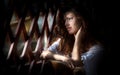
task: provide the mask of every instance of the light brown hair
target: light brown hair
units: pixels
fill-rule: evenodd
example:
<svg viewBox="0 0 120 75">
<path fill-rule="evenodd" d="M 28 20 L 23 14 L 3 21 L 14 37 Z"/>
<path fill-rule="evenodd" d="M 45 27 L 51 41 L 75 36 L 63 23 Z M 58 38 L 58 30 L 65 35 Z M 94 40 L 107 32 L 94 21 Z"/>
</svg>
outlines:
<svg viewBox="0 0 120 75">
<path fill-rule="evenodd" d="M 71 53 L 73 48 L 74 42 L 75 40 L 74 35 L 70 35 L 67 31 L 66 27 L 65 27 L 63 19 L 66 14 L 68 14 L 65 12 L 72 12 L 77 18 L 77 20 L 78 24 L 82 26 L 81 34 L 81 38 L 79 39 L 81 39 L 80 44 L 80 53 L 83 53 L 87 51 L 88 49 L 89 51 L 89 48 L 93 45 L 98 43 L 97 40 L 94 39 L 91 35 L 88 28 L 89 22 L 87 17 L 84 11 L 84 10 L 76 8 L 69 8 L 63 13 L 62 14 L 63 16 L 60 15 L 61 20 L 60 18 L 59 21 L 60 22 L 56 25 L 54 31 L 55 29 L 54 33 L 56 34 L 56 37 L 54 37 L 54 39 L 57 38 L 56 39 L 60 37 L 61 39 L 58 49 L 59 51 L 66 55 L 72 55 L 69 53 Z"/>
</svg>

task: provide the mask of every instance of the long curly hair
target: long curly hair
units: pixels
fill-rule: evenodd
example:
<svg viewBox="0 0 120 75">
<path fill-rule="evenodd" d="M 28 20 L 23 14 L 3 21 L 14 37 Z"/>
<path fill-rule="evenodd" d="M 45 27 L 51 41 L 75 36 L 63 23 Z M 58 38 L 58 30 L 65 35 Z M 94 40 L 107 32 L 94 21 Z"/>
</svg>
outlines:
<svg viewBox="0 0 120 75">
<path fill-rule="evenodd" d="M 98 43 L 90 34 L 89 27 L 88 29 L 89 25 L 89 17 L 84 9 L 75 7 L 69 7 L 65 8 L 65 6 L 63 10 L 62 8 L 61 11 L 57 20 L 56 24 L 54 28 L 53 35 L 54 33 L 53 37 L 53 41 L 51 43 L 56 40 L 58 39 L 56 38 L 61 38 L 60 45 L 59 43 L 58 51 L 62 53 L 63 54 L 67 55 L 71 55 L 71 53 L 73 49 L 74 42 L 75 40 L 74 35 L 69 34 L 65 26 L 64 17 L 65 16 L 67 12 L 72 12 L 77 18 L 78 16 L 77 21 L 77 23 L 81 25 L 82 27 L 81 33 L 81 37 L 80 40 L 81 38 L 80 45 L 80 53 L 83 53 L 89 50 L 90 47 L 95 44 Z M 78 17 L 82 17 L 82 19 L 80 18 Z M 81 22 L 82 21 L 84 22 Z"/>
</svg>

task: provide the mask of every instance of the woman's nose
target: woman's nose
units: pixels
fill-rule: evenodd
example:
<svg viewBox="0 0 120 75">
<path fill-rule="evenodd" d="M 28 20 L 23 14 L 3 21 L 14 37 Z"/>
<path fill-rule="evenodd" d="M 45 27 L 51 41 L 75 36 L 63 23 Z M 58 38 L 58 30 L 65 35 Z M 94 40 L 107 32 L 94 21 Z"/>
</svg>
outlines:
<svg viewBox="0 0 120 75">
<path fill-rule="evenodd" d="M 69 25 L 68 21 L 65 21 L 65 26 L 68 26 Z"/>
</svg>

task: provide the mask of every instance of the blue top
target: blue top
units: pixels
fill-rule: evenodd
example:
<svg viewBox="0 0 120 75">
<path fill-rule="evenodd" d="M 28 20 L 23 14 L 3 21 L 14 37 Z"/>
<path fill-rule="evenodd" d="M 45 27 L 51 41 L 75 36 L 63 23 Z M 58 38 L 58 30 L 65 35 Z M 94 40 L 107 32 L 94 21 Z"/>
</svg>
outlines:
<svg viewBox="0 0 120 75">
<path fill-rule="evenodd" d="M 86 70 L 86 75 L 98 75 L 97 72 L 97 66 L 101 58 L 103 51 L 103 47 L 101 45 L 95 44 L 97 45 L 94 45 L 86 52 L 81 55 L 81 60 L 83 61 L 85 72 Z M 51 46 L 47 47 L 49 48 L 47 49 L 51 51 L 59 54 L 58 50 L 57 49 L 57 48 L 59 45 L 61 39 L 58 39 L 58 40 L 54 42 Z"/>
</svg>

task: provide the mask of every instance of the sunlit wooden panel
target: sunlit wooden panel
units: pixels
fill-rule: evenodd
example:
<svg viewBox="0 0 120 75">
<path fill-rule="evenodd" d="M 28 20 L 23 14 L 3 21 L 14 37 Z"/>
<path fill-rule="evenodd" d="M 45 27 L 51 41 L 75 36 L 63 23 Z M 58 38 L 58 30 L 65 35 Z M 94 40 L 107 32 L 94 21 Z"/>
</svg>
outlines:
<svg viewBox="0 0 120 75">
<path fill-rule="evenodd" d="M 14 10 L 10 23 L 10 26 L 13 34 L 15 37 L 15 33 L 18 25 L 18 20 L 19 20 L 18 16 Z"/>
<path fill-rule="evenodd" d="M 37 41 L 34 51 L 33 49 L 33 53 L 39 52 L 37 51 L 39 50 L 43 47 L 41 47 L 41 39 L 40 36 L 37 40 Z"/>
<path fill-rule="evenodd" d="M 30 44 L 31 40 L 25 40 L 23 33 L 22 31 L 17 45 L 17 52 L 19 57 L 21 61 L 24 61 L 26 63 L 30 63 L 31 62 L 33 58 L 32 57 L 32 53 L 31 42 Z"/>
<path fill-rule="evenodd" d="M 51 33 L 51 31 L 53 26 L 54 18 L 54 13 L 53 15 L 51 10 L 49 10 L 48 17 L 47 16 L 48 26 Z"/>
<path fill-rule="evenodd" d="M 35 22 L 35 18 L 32 18 L 31 21 L 29 30 L 28 35 L 31 36 L 33 34 L 31 33 L 35 33 L 33 32 L 34 30 L 35 25 L 34 27 Z"/>
<path fill-rule="evenodd" d="M 27 48 L 29 41 L 27 40 L 24 44 L 23 48 L 22 46 L 23 50 L 22 48 L 20 58 L 23 58 L 24 57 L 27 50 Z"/>
<path fill-rule="evenodd" d="M 25 19 L 25 23 L 24 21 L 26 32 L 29 34 L 30 27 L 32 22 L 32 20 L 30 16 L 27 16 Z"/>
<path fill-rule="evenodd" d="M 22 54 L 25 43 L 25 40 L 23 31 L 21 31 L 17 44 L 17 51 L 19 57 L 21 54 Z"/>
<path fill-rule="evenodd" d="M 31 45 L 30 43 L 32 50 L 33 51 L 34 51 L 36 46 L 38 37 L 37 36 L 34 31 L 33 37 L 31 39 Z"/>
<path fill-rule="evenodd" d="M 47 35 L 46 29 L 44 32 L 43 41 L 43 46 L 44 50 L 47 50 L 48 45 L 49 41 L 49 39 L 50 39 Z"/>
<path fill-rule="evenodd" d="M 37 22 L 39 29 L 40 32 L 42 32 L 45 20 L 45 16 L 43 12 L 40 12 L 39 15 L 38 21 Z"/>
</svg>

